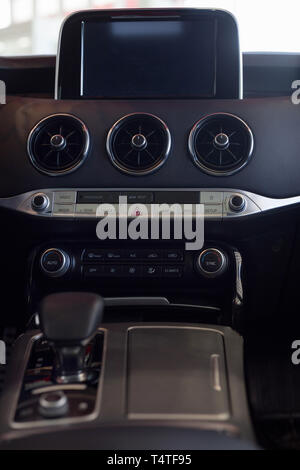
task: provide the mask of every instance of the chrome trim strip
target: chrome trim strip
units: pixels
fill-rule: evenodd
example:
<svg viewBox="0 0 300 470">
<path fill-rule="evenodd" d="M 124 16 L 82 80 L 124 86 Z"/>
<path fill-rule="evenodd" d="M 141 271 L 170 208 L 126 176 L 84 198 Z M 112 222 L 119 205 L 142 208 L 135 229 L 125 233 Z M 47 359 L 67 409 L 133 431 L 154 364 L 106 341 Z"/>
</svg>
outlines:
<svg viewBox="0 0 300 470">
<path fill-rule="evenodd" d="M 235 249 L 234 253 L 235 261 L 236 274 L 235 285 L 235 293 L 234 304 L 237 306 L 241 306 L 243 303 L 243 287 L 241 274 L 242 268 L 242 258 L 241 254 L 237 251 Z"/>
<path fill-rule="evenodd" d="M 150 328 L 155 329 L 185 329 L 200 330 L 213 332 L 219 334 L 224 338 L 224 333 L 223 331 L 218 329 L 218 327 L 201 326 L 179 325 L 172 325 L 161 324 L 163 325 L 155 324 L 146 325 L 142 324 L 144 325 L 136 325 L 130 326 L 127 328 L 127 332 L 128 332 L 134 329 L 146 329 Z"/>
<path fill-rule="evenodd" d="M 221 192 L 224 194 L 223 209 L 223 219 L 246 217 L 255 214 L 295 205 L 300 204 L 300 195 L 287 198 L 271 198 L 242 190 L 227 188 L 147 188 L 146 191 L 166 191 L 164 192 L 174 191 L 179 192 L 196 191 L 200 193 L 209 192 Z M 76 214 L 53 215 L 51 211 L 54 197 L 52 196 L 57 192 L 97 191 L 106 192 L 116 191 L 123 192 L 145 192 L 145 188 L 117 188 L 61 188 L 36 190 L 5 198 L 0 198 L 0 207 L 21 212 L 40 217 L 75 218 L 87 218 L 91 216 Z M 38 192 L 43 192 L 50 198 L 50 206 L 47 213 L 38 213 L 33 210 L 31 206 L 31 197 Z M 229 197 L 233 194 L 238 194 L 242 195 L 246 198 L 247 206 L 245 210 L 238 213 L 233 213 L 229 208 Z M 208 219 L 217 220 L 222 220 L 221 216 L 215 217 L 210 215 Z M 94 218 L 93 214 L 91 217 Z"/>
<path fill-rule="evenodd" d="M 109 307 L 120 306 L 146 306 L 150 305 L 157 306 L 161 305 L 162 306 L 171 305 L 167 298 L 163 297 L 110 297 L 108 298 L 104 298 L 105 306 Z"/>
<path fill-rule="evenodd" d="M 32 395 L 38 395 L 44 393 L 56 391 L 60 391 L 71 390 L 75 391 L 82 390 L 86 390 L 87 386 L 84 384 L 69 384 L 63 385 L 56 385 L 45 387 L 37 388 L 31 391 Z"/>
<path fill-rule="evenodd" d="M 227 421 L 230 417 L 230 413 L 208 414 L 182 414 L 152 413 L 128 413 L 127 415 L 129 420 L 186 420 L 193 421 L 197 420 L 206 421 Z"/>
<path fill-rule="evenodd" d="M 161 297 L 112 297 L 108 298 L 104 298 L 105 304 L 107 307 L 122 306 L 166 306 L 186 308 L 204 309 L 211 310 L 219 312 L 221 309 L 218 307 L 208 305 L 188 304 L 174 303 L 170 302 L 167 298 Z"/>
<path fill-rule="evenodd" d="M 211 359 L 212 379 L 212 386 L 215 391 L 222 391 L 220 377 L 220 363 L 219 365 L 220 355 L 218 354 L 212 354 L 210 359 Z"/>
<path fill-rule="evenodd" d="M 80 60 L 81 67 L 80 74 L 80 97 L 84 96 L 83 95 L 84 83 L 84 40 L 85 26 L 85 22 L 83 21 L 81 21 L 81 36 L 80 45 L 81 49 Z"/>
<path fill-rule="evenodd" d="M 221 310 L 221 308 L 213 306 L 208 305 L 192 304 L 191 304 L 172 303 L 171 302 L 170 306 L 175 307 L 187 308 L 204 309 L 211 310 L 216 312 L 220 312 Z"/>
</svg>

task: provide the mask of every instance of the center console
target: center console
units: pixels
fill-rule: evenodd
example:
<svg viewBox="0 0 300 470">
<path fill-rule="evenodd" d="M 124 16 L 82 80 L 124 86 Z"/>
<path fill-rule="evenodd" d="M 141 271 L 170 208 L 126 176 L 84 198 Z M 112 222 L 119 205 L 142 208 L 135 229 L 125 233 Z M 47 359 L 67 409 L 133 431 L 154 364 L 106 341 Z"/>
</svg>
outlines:
<svg viewBox="0 0 300 470">
<path fill-rule="evenodd" d="M 0 405 L 0 425 L 3 435 L 17 440 L 22 439 L 30 432 L 33 437 L 69 428 L 82 433 L 82 443 L 78 448 L 90 448 L 85 436 L 88 428 L 100 431 L 108 426 L 122 426 L 125 432 L 134 426 L 167 426 L 174 429 L 182 427 L 215 431 L 231 436 L 251 440 L 253 436 L 249 419 L 243 376 L 242 338 L 230 328 L 205 325 L 165 323 L 158 324 L 146 323 L 101 324 L 103 303 L 100 297 L 93 294 L 65 293 L 49 295 L 39 306 L 39 318 L 42 330 L 30 331 L 18 339 L 14 351 L 14 358 L 9 369 L 5 388 Z M 58 434 L 52 448 L 61 448 L 63 437 Z"/>
</svg>

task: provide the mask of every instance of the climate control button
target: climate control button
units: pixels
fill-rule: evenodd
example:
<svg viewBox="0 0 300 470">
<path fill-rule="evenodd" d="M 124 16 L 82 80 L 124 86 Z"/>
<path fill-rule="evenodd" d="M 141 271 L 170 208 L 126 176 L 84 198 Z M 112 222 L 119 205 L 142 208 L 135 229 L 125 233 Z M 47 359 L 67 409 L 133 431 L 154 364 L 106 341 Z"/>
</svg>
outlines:
<svg viewBox="0 0 300 470">
<path fill-rule="evenodd" d="M 69 255 L 65 251 L 56 248 L 52 248 L 45 251 L 42 255 L 40 261 L 40 265 L 43 272 L 49 277 L 55 278 L 60 277 L 66 274 L 69 269 L 71 264 L 71 260 Z"/>
<path fill-rule="evenodd" d="M 227 255 L 222 251 L 218 249 L 214 248 L 210 248 L 205 250 L 200 253 L 196 260 L 196 265 L 199 272 L 203 275 L 207 277 L 214 278 L 219 276 L 224 273 L 226 269 L 228 264 Z"/>
</svg>

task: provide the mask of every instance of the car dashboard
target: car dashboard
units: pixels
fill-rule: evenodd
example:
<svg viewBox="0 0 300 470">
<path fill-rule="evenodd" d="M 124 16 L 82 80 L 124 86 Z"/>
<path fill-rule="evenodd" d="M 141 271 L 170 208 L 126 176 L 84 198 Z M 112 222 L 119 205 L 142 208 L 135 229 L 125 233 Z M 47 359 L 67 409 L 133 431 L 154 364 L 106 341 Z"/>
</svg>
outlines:
<svg viewBox="0 0 300 470">
<path fill-rule="evenodd" d="M 290 361 L 292 343 L 298 324 L 299 209 L 300 203 L 300 115 L 290 96 L 242 96 L 241 58 L 235 22 L 229 14 L 207 10 L 160 10 L 81 12 L 71 16 L 63 25 L 56 65 L 55 97 L 12 92 L 0 109 L 0 193 L 2 264 L 2 331 L 12 328 L 18 338 L 10 355 L 0 402 L 0 440 L 6 448 L 122 448 L 207 448 L 207 441 L 220 448 L 246 447 L 293 448 L 297 445 L 289 435 L 289 418 L 297 414 L 297 405 L 291 407 L 291 398 L 297 391 L 296 367 Z M 203 78 L 203 96 L 187 96 L 190 90 L 181 76 L 170 97 L 153 90 L 153 96 L 138 96 L 150 92 L 158 70 L 149 72 L 151 80 L 142 84 L 121 60 L 120 74 L 129 74 L 123 84 L 111 73 L 109 82 L 97 70 L 94 29 L 110 21 L 123 36 L 126 24 L 145 20 L 145 38 L 150 21 L 167 22 L 170 15 L 172 27 L 199 17 L 208 29 L 219 22 L 215 71 L 213 92 L 209 86 L 210 74 Z M 191 222 L 197 223 L 197 205 L 202 207 L 203 243 L 193 245 L 187 234 L 177 237 L 182 214 L 188 209 Z M 159 222 L 157 235 L 149 238 L 152 206 L 160 205 L 170 219 L 169 233 L 163 233 L 163 215 Z M 115 236 L 99 237 L 100 204 L 106 206 L 102 218 L 111 208 Z M 134 217 L 143 222 L 144 233 L 134 239 L 120 233 Z M 292 384 L 282 396 L 275 379 L 281 374 Z M 232 46 L 223 51 L 231 65 L 220 52 L 221 37 Z M 131 212 L 123 213 L 119 198 L 125 198 Z M 276 353 L 270 358 L 272 338 L 278 338 Z M 230 442 L 216 442 L 218 433 Z M 160 56 L 160 67 L 165 68 L 164 57 Z M 94 323 L 94 336 L 87 328 Z M 54 362 L 53 349 L 61 367 Z M 203 47 L 199 53 L 207 60 Z M 120 82 L 120 92 L 113 92 Z"/>
</svg>

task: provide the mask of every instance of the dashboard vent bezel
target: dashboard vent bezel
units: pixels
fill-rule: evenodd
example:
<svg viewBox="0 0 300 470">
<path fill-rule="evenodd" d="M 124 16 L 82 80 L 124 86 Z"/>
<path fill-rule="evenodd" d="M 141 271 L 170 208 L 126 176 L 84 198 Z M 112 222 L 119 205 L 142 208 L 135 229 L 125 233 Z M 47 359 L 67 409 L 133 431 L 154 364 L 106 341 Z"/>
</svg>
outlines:
<svg viewBox="0 0 300 470">
<path fill-rule="evenodd" d="M 245 121 L 238 116 L 230 113 L 221 112 L 206 115 L 195 123 L 190 132 L 188 144 L 190 154 L 195 165 L 205 173 L 212 176 L 230 176 L 240 171 L 248 164 L 252 157 L 254 148 L 254 137 L 251 129 Z M 215 165 L 209 165 L 202 156 L 198 154 L 196 147 L 196 140 L 199 133 L 208 123 L 213 123 L 213 120 L 219 120 L 223 117 L 225 121 L 227 119 L 235 120 L 244 132 L 247 137 L 247 147 L 244 156 L 234 165 L 228 166 L 228 169 L 220 169 Z M 213 147 L 213 141 L 211 143 Z"/>
<path fill-rule="evenodd" d="M 90 146 L 90 137 L 88 129 L 84 122 L 76 116 L 66 113 L 56 113 L 45 117 L 38 122 L 33 128 L 29 134 L 27 142 L 27 151 L 32 164 L 39 172 L 48 176 L 63 176 L 71 173 L 78 169 L 84 162 L 87 158 Z M 39 133 L 46 129 L 47 124 L 55 120 L 60 120 L 64 121 L 65 120 L 72 120 L 77 128 L 78 132 L 81 132 L 82 141 L 82 147 L 78 156 L 67 167 L 65 164 L 63 169 L 49 169 L 40 162 L 35 153 L 33 147 L 35 139 L 38 137 Z M 68 144 L 66 141 L 66 147 Z"/>
<path fill-rule="evenodd" d="M 171 148 L 171 134 L 165 122 L 155 115 L 144 112 L 136 112 L 125 115 L 116 122 L 109 131 L 107 136 L 106 147 L 109 158 L 114 167 L 123 173 L 132 176 L 143 176 L 151 174 L 155 172 L 163 166 L 167 160 L 169 156 Z M 164 135 L 165 140 L 165 144 L 160 156 L 152 165 L 145 169 L 137 170 L 123 164 L 115 155 L 113 147 L 113 139 L 126 123 L 139 118 L 143 119 L 145 118 L 153 121 L 153 123 L 158 124 Z"/>
</svg>

